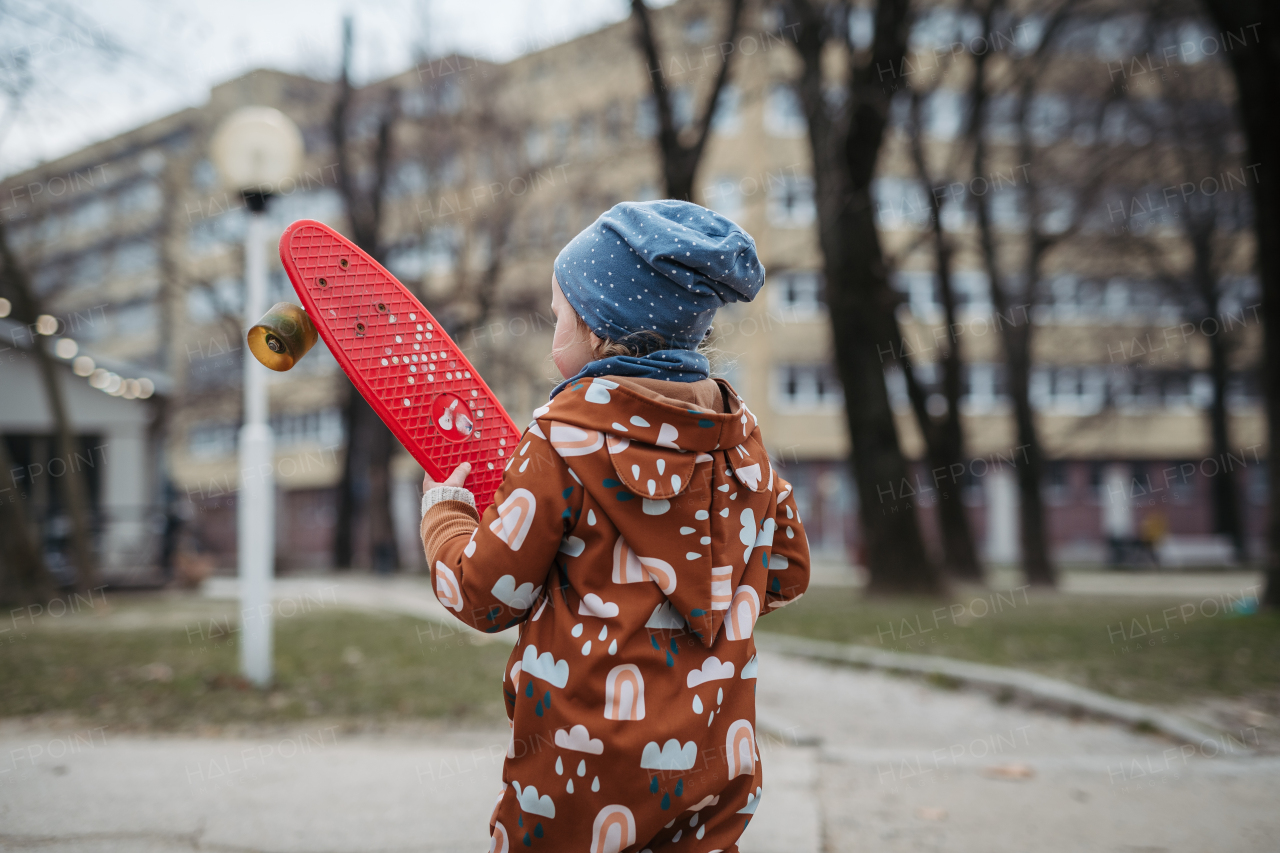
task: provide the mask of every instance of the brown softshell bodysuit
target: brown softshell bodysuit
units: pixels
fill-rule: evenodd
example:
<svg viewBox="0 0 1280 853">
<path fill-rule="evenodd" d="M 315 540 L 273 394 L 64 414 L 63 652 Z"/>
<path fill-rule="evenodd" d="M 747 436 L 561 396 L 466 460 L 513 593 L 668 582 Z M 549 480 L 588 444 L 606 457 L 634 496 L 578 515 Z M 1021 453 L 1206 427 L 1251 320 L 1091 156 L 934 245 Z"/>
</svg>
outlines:
<svg viewBox="0 0 1280 853">
<path fill-rule="evenodd" d="M 605 377 L 576 381 L 540 410 L 511 454 L 501 488 L 482 519 L 461 500 L 433 505 L 423 520 L 423 536 L 435 594 L 461 620 L 487 633 L 520 626 L 502 687 L 513 732 L 503 772 L 504 785 L 491 821 L 492 850 L 589 851 L 593 853 L 651 850 L 732 851 L 760 801 L 763 774 L 754 732 L 756 659 L 752 632 L 759 614 L 797 599 L 809 582 L 809 551 L 791 488 L 772 469 L 754 416 L 729 385 L 719 380 L 685 383 Z"/>
</svg>

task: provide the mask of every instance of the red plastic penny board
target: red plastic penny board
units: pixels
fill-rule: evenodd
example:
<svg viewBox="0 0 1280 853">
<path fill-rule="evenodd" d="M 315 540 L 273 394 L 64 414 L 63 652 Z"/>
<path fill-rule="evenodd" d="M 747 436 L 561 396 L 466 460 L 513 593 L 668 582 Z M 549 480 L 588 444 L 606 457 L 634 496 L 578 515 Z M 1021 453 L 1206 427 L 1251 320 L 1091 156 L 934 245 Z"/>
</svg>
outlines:
<svg viewBox="0 0 1280 853">
<path fill-rule="evenodd" d="M 472 471 L 466 482 L 481 512 L 490 505 L 521 434 L 477 371 L 419 301 L 383 267 L 335 230 L 312 220 L 298 220 L 284 230 L 279 246 L 281 260 L 308 316 L 345 373 L 379 417 L 432 478 L 440 482 L 462 462 L 471 462 Z"/>
</svg>

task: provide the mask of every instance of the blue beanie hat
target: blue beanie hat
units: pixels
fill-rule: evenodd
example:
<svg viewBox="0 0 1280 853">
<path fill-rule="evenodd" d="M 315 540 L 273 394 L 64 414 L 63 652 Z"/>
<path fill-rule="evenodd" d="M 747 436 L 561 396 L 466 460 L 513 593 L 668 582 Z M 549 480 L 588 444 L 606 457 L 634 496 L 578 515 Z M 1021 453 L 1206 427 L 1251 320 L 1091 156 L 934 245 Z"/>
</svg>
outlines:
<svg viewBox="0 0 1280 853">
<path fill-rule="evenodd" d="M 555 277 L 569 303 L 597 336 L 615 341 L 637 332 L 652 331 L 661 335 L 670 349 L 693 349 L 701 342 L 717 310 L 723 303 L 752 300 L 764 284 L 765 270 L 757 256 L 754 239 L 734 222 L 700 205 L 676 200 L 618 203 L 566 244 L 554 262 Z"/>
</svg>

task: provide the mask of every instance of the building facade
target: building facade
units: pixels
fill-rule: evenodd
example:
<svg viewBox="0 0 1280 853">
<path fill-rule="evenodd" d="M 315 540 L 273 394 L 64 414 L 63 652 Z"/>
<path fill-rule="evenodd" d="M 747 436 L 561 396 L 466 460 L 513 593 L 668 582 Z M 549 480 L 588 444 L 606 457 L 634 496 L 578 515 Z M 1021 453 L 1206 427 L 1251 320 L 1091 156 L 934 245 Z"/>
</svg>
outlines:
<svg viewBox="0 0 1280 853">
<path fill-rule="evenodd" d="M 716 324 L 717 369 L 745 395 L 797 493 L 815 551 L 834 564 L 857 558 L 856 497 L 850 483 L 843 394 L 833 370 L 806 124 L 790 84 L 799 66 L 788 28 L 771 10 L 750 3 L 739 34 L 724 42 L 724 3 L 682 0 L 654 12 L 660 49 L 659 69 L 646 68 L 628 20 L 498 65 L 459 55 L 433 60 L 358 91 L 349 115 L 353 180 L 367 187 L 380 121 L 392 113 L 391 169 L 382 196 L 383 261 L 431 307 L 521 423 L 558 380 L 550 361 L 550 265 L 560 247 L 610 205 L 661 196 L 649 74 L 664 74 L 681 124 L 700 110 L 722 54 L 732 52 L 734 65 L 699 173 L 695 199 L 731 217 L 753 234 L 770 276 L 761 299 L 724 308 Z M 895 109 L 875 187 L 882 241 L 893 263 L 904 339 L 883 342 L 902 443 L 913 460 L 924 452 L 894 359 L 909 354 L 926 382 L 934 375 L 940 341 L 957 339 L 965 360 L 963 411 L 969 460 L 962 471 L 932 472 L 921 462 L 911 482 L 884 485 L 888 496 L 914 495 L 932 537 L 932 509 L 941 494 L 962 495 L 987 560 L 1012 563 L 1018 556 L 1014 471 L 1020 457 L 1003 382 L 998 324 L 1021 322 L 1035 327 L 1033 394 L 1049 463 L 1047 495 L 1052 542 L 1060 560 L 1086 562 L 1107 560 L 1109 540 L 1133 536 L 1157 513 L 1171 532 L 1169 556 L 1189 562 L 1220 562 L 1225 556 L 1211 514 L 1211 482 L 1229 468 L 1237 478 L 1251 538 L 1261 536 L 1264 478 L 1263 416 L 1251 370 L 1260 340 L 1244 216 L 1222 227 L 1240 246 L 1220 274 L 1231 282 L 1218 329 L 1197 326 L 1122 249 L 1087 250 L 1054 259 L 1037 291 L 1012 314 L 994 311 L 987 277 L 971 245 L 975 226 L 961 199 L 941 222 L 959 245 L 953 275 L 959 301 L 959 328 L 946 331 L 925 239 L 932 224 L 926 186 L 912 170 L 908 108 Z M 39 295 L 84 355 L 142 366 L 170 378 L 158 434 L 164 436 L 162 474 L 196 510 L 188 529 L 192 545 L 233 566 L 237 428 L 240 418 L 243 203 L 222 190 L 209 158 L 208 140 L 220 119 L 237 107 L 258 103 L 279 108 L 303 129 L 307 161 L 302 173 L 276 187 L 268 213 L 278 232 L 298 218 L 349 228 L 331 127 L 336 84 L 261 69 L 213 88 L 208 101 L 4 180 L 0 196 L 9 241 L 32 271 Z M 293 372 L 271 376 L 281 571 L 326 565 L 345 440 L 341 410 L 346 380 L 320 344 Z M 924 143 L 937 159 L 962 144 L 963 73 L 940 69 L 922 105 Z M 1212 338 L 1229 334 L 1232 344 L 1229 459 L 1210 453 L 1207 376 Z M 1072 136 L 1079 119 L 1053 119 L 1055 104 L 1079 105 L 1068 74 L 1044 95 L 1045 148 L 1074 146 L 1077 157 L 1092 158 L 1108 143 Z M 969 34 L 972 22 L 942 7 L 916 23 L 912 40 L 913 70 Z M 397 530 L 405 563 L 415 566 L 418 470 L 405 453 L 394 464 Z M 1017 229 L 1019 162 L 997 120 L 988 131 L 999 156 L 989 184 L 1010 184 L 995 206 L 1002 228 Z M 1125 191 L 1119 217 L 1084 232 L 1093 247 L 1122 230 L 1179 235 L 1150 210 L 1134 211 Z M 1110 61 L 1113 19 L 1095 20 L 1062 63 Z M 857 13 L 850 22 L 851 45 L 869 40 L 870 22 Z M 270 276 L 273 300 L 292 296 L 278 263 Z M 72 320 L 95 311 L 102 321 L 77 331 Z M 108 392 L 126 396 L 129 386 L 106 379 Z M 979 195 L 973 182 L 952 194 Z"/>
</svg>

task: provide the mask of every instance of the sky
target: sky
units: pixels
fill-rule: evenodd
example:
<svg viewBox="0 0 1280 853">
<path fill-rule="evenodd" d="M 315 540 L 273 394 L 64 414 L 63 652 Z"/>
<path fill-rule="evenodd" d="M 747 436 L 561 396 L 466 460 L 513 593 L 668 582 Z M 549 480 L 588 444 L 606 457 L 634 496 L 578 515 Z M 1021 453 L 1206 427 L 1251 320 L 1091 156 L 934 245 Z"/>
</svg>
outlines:
<svg viewBox="0 0 1280 853">
<path fill-rule="evenodd" d="M 498 61 L 560 42 L 627 16 L 627 0 L 281 0 L 4 0 L 0 10 L 0 90 L 28 69 L 30 82 L 20 105 L 0 99 L 0 176 L 57 157 L 182 108 L 205 102 L 211 86 L 260 66 L 326 77 L 335 77 L 340 59 L 341 21 L 346 14 L 354 17 L 356 38 L 354 62 L 357 82 L 381 78 L 409 67 L 423 47 L 436 56 L 455 50 Z M 119 46 L 120 56 L 108 61 L 88 44 L 96 37 Z M 56 30 L 49 10 L 78 21 L 79 29 L 70 36 Z"/>
</svg>

